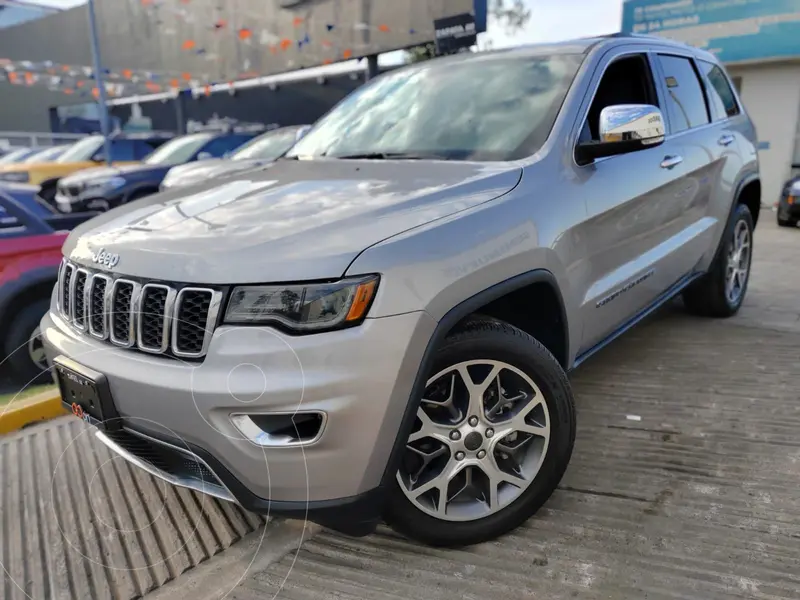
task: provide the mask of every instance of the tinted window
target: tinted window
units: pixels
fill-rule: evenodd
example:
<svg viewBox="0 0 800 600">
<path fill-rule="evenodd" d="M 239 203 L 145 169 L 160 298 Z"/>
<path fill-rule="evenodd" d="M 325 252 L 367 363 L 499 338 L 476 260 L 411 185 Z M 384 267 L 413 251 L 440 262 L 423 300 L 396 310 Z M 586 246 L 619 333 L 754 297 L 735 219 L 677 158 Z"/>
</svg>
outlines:
<svg viewBox="0 0 800 600">
<path fill-rule="evenodd" d="M 203 148 L 213 135 L 207 133 L 199 133 L 183 136 L 173 139 L 161 146 L 146 158 L 146 164 L 175 165 L 185 163 L 193 158 L 201 148 Z"/>
<path fill-rule="evenodd" d="M 710 103 L 715 106 L 717 118 L 731 117 L 737 115 L 740 111 L 733 92 L 727 78 L 722 70 L 719 66 L 703 61 L 697 62 L 710 84 L 708 88 Z"/>
<path fill-rule="evenodd" d="M 227 152 L 234 150 L 250 139 L 253 136 L 235 135 L 229 135 L 216 138 L 210 141 L 206 146 L 202 148 L 201 152 L 206 152 L 210 154 L 214 157 L 221 157 Z"/>
<path fill-rule="evenodd" d="M 136 150 L 135 140 L 118 139 L 111 142 L 111 161 L 133 161 L 138 160 L 138 154 Z M 99 151 L 102 157 L 103 150 L 102 148 Z"/>
<path fill-rule="evenodd" d="M 696 72 L 690 59 L 675 56 L 659 55 L 659 59 L 665 78 L 665 86 L 667 93 L 667 109 L 672 133 L 676 133 L 705 124 L 710 122 L 702 88 Z"/>
<path fill-rule="evenodd" d="M 295 143 L 299 129 L 295 128 L 287 128 L 273 131 L 266 133 L 239 147 L 231 157 L 233 160 L 252 159 L 257 159 L 274 160 L 285 152 Z"/>
<path fill-rule="evenodd" d="M 288 156 L 319 156 L 338 157 L 399 154 L 406 157 L 439 158 L 454 160 L 511 160 L 534 154 L 547 138 L 583 56 L 570 54 L 521 56 L 505 56 L 501 54 L 485 54 L 466 57 L 426 61 L 385 74 L 354 91 L 316 124 L 314 128 L 290 150 Z"/>
</svg>

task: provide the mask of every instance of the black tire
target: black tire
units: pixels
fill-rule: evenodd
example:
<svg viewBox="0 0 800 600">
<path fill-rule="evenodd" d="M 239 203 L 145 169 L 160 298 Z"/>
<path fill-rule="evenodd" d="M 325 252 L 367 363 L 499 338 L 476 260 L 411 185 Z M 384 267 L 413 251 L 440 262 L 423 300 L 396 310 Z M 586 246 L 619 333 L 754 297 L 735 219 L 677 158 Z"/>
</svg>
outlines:
<svg viewBox="0 0 800 600">
<path fill-rule="evenodd" d="M 536 384 L 542 393 L 550 416 L 550 443 L 539 471 L 529 486 L 511 503 L 497 512 L 473 521 L 446 521 L 425 513 L 410 501 L 394 477 L 389 492 L 385 517 L 388 524 L 401 534 L 433 546 L 456 547 L 488 541 L 513 530 L 537 512 L 553 493 L 562 477 L 569 462 L 575 441 L 576 417 L 571 387 L 564 371 L 552 354 L 538 341 L 528 334 L 504 322 L 484 317 L 473 319 L 447 337 L 434 356 L 431 375 L 463 361 L 485 359 L 503 361 L 526 373 Z"/>
<path fill-rule="evenodd" d="M 799 220 L 791 218 L 787 219 L 782 219 L 779 215 L 777 218 L 777 224 L 782 227 L 786 227 L 795 228 Z"/>
<path fill-rule="evenodd" d="M 49 380 L 48 371 L 35 362 L 31 356 L 28 343 L 34 333 L 37 329 L 42 318 L 48 310 L 50 304 L 49 300 L 43 299 L 34 302 L 24 307 L 12 317 L 3 343 L 3 347 L 10 376 L 16 384 L 21 385 L 35 384 Z"/>
<path fill-rule="evenodd" d="M 722 237 L 720 246 L 707 274 L 687 288 L 683 293 L 684 304 L 688 311 L 697 315 L 718 318 L 727 318 L 736 314 L 740 308 L 746 294 L 749 279 L 752 260 L 754 226 L 751 214 L 747 206 L 743 204 L 737 204 L 731 222 Z M 750 235 L 750 248 L 745 282 L 742 286 L 742 291 L 733 302 L 726 296 L 726 280 L 728 255 L 732 246 L 734 232 L 741 221 L 745 223 Z"/>
</svg>

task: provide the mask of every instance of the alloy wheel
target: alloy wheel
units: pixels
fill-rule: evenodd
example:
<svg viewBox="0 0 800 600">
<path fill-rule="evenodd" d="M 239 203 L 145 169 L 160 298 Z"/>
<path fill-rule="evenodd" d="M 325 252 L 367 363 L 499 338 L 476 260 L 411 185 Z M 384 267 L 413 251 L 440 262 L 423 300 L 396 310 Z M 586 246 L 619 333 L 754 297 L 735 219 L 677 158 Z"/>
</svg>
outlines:
<svg viewBox="0 0 800 600">
<path fill-rule="evenodd" d="M 510 364 L 488 359 L 462 362 L 441 371 L 429 379 L 418 411 L 415 429 L 409 438 L 397 479 L 406 497 L 420 510 L 438 519 L 450 521 L 472 521 L 494 514 L 511 504 L 530 486 L 542 466 L 550 441 L 550 416 L 543 394 L 529 376 Z"/>
<path fill-rule="evenodd" d="M 730 305 L 736 305 L 741 298 L 749 275 L 751 252 L 751 236 L 747 221 L 740 220 L 736 223 L 729 250 L 726 271 L 725 295 Z"/>
</svg>

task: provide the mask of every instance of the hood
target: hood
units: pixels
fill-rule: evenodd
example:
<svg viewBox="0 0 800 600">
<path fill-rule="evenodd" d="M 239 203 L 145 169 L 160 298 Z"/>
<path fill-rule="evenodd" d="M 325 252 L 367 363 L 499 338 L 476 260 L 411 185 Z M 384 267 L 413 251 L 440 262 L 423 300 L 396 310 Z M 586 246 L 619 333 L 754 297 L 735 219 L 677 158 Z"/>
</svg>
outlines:
<svg viewBox="0 0 800 600">
<path fill-rule="evenodd" d="M 231 174 L 260 166 L 269 162 L 265 160 L 251 159 L 234 160 L 226 159 L 209 159 L 209 160 L 173 168 L 165 179 L 165 186 L 172 188 L 192 185 L 210 178 Z"/>
<path fill-rule="evenodd" d="M 84 169 L 61 179 L 60 183 L 66 186 L 77 185 L 82 185 L 88 182 L 118 176 L 145 176 L 151 173 L 164 173 L 170 168 L 158 165 L 138 164 L 125 164 L 119 165 L 96 167 Z"/>
<path fill-rule="evenodd" d="M 349 161 L 334 160 L 280 161 L 268 169 L 245 172 L 236 177 L 189 188 L 171 190 L 116 208 L 75 229 L 64 246 L 64 254 L 80 264 L 93 267 L 92 256 L 102 250 L 120 257 L 113 271 L 131 276 L 179 282 L 218 284 L 278 282 L 338 278 L 362 250 L 391 236 L 501 196 L 519 184 L 521 168 L 500 163 L 467 163 L 435 161 Z"/>
</svg>

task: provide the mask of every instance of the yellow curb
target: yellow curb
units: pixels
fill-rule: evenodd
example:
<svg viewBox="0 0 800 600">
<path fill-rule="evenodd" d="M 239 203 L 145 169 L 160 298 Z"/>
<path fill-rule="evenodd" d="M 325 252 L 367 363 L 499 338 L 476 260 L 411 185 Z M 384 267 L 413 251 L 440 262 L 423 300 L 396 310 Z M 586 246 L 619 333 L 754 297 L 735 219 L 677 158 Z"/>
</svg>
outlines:
<svg viewBox="0 0 800 600">
<path fill-rule="evenodd" d="M 63 406 L 59 392 L 55 391 L 47 391 L 23 400 L 13 400 L 7 405 L 0 408 L 0 435 L 21 429 L 26 426 L 36 422 L 51 419 L 68 413 Z"/>
</svg>

